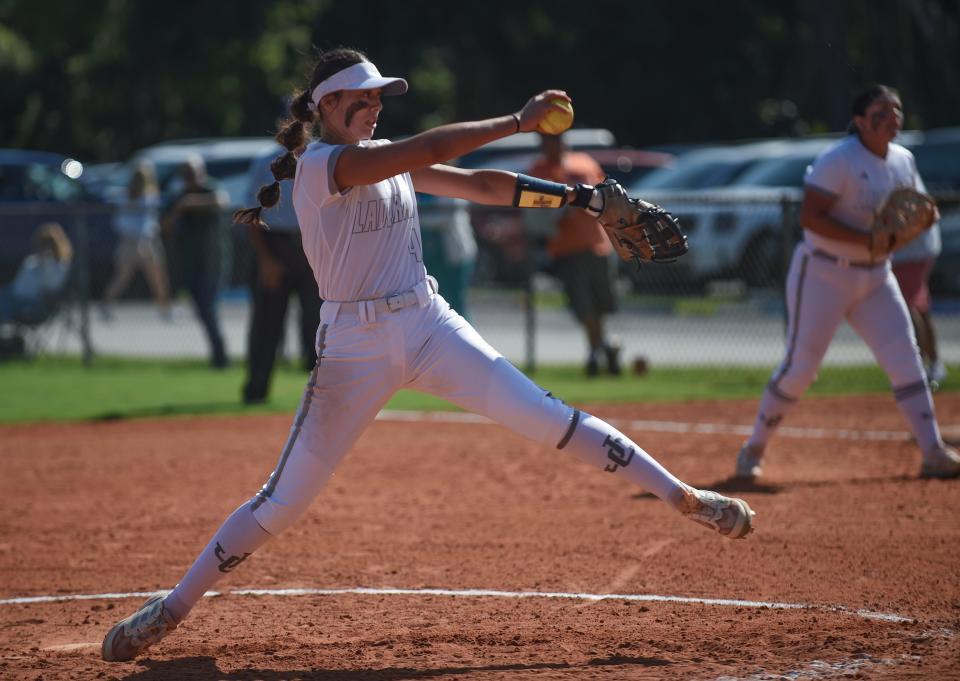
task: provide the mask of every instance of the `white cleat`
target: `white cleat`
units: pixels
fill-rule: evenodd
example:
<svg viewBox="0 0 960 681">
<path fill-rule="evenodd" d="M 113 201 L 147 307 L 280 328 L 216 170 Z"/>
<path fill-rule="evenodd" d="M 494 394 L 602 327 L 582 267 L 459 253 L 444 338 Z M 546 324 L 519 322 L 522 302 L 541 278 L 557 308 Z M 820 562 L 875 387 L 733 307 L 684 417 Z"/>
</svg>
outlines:
<svg viewBox="0 0 960 681">
<path fill-rule="evenodd" d="M 960 453 L 954 448 L 943 443 L 924 455 L 920 475 L 924 478 L 951 478 L 960 476 Z"/>
<path fill-rule="evenodd" d="M 712 529 L 722 535 L 732 539 L 743 539 L 754 530 L 753 519 L 756 514 L 743 499 L 725 497 L 715 492 L 688 488 L 681 501 L 679 507 L 681 514 L 693 521 Z"/>
<path fill-rule="evenodd" d="M 736 462 L 736 466 L 734 476 L 737 480 L 753 482 L 762 475 L 762 471 L 761 460 L 763 455 L 762 451 L 758 452 L 744 443 L 739 451 Z"/>
<path fill-rule="evenodd" d="M 163 603 L 165 594 L 159 593 L 153 595 L 133 614 L 113 626 L 104 639 L 102 646 L 102 658 L 107 661 L 128 661 L 133 659 L 152 645 L 158 642 L 177 627 L 177 623 L 165 609 Z"/>
</svg>

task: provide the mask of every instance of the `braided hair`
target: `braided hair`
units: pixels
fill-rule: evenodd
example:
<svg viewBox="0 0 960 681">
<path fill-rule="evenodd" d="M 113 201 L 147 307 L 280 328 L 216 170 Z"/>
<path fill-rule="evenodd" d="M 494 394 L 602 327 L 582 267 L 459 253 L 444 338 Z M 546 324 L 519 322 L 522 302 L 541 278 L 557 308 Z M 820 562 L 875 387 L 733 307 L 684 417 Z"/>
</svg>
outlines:
<svg viewBox="0 0 960 681">
<path fill-rule="evenodd" d="M 305 150 L 315 126 L 322 125 L 322 117 L 318 111 L 311 110 L 311 93 L 322 81 L 350 66 L 369 60 L 362 52 L 349 48 L 337 48 L 319 54 L 308 87 L 295 93 L 290 103 L 290 114 L 281 121 L 275 140 L 287 150 L 271 162 L 270 168 L 275 181 L 260 188 L 257 194 L 258 206 L 235 211 L 233 218 L 235 223 L 269 227 L 261 218 L 262 209 L 276 206 L 280 199 L 280 181 L 294 178 L 299 157 Z"/>
</svg>

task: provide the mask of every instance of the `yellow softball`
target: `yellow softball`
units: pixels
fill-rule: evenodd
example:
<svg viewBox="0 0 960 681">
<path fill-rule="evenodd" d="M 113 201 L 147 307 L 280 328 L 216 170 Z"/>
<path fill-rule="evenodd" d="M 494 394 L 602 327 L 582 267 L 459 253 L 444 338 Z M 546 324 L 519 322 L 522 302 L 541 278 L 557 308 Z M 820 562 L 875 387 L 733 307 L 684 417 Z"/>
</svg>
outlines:
<svg viewBox="0 0 960 681">
<path fill-rule="evenodd" d="M 557 98 L 550 102 L 559 106 L 564 110 L 551 110 L 538 125 L 538 129 L 545 134 L 558 135 L 571 127 L 574 119 L 574 111 L 571 103 L 566 100 Z"/>
</svg>

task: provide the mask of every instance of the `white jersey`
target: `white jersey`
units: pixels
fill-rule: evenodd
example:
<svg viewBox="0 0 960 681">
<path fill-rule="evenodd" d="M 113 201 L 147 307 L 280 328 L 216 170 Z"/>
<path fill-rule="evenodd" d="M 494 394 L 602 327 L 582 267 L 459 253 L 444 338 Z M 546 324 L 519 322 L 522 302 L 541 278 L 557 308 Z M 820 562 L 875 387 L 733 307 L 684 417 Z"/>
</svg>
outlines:
<svg viewBox="0 0 960 681">
<path fill-rule="evenodd" d="M 914 157 L 910 151 L 895 143 L 889 144 L 886 158 L 879 157 L 863 146 L 857 135 L 851 134 L 824 151 L 814 162 L 807 174 L 805 181 L 807 186 L 837 197 L 830 212 L 833 217 L 847 225 L 866 233 L 871 230 L 875 213 L 892 190 L 900 187 L 923 188 L 917 172 Z M 866 246 L 828 238 L 805 229 L 804 240 L 808 245 L 837 256 L 855 260 L 870 260 L 870 254 Z"/>
<path fill-rule="evenodd" d="M 123 236 L 133 238 L 152 238 L 157 234 L 159 226 L 159 214 L 160 204 L 159 197 L 155 195 L 145 195 L 135 199 L 130 199 L 117 206 L 114 216 L 113 225 L 116 232 Z"/>
<path fill-rule="evenodd" d="M 339 302 L 376 299 L 407 291 L 425 279 L 419 221 L 414 186 L 409 172 L 373 184 L 351 187 L 339 192 L 332 177 L 335 163 L 346 146 L 313 142 L 299 159 L 293 189 L 293 202 L 301 230 L 304 251 L 314 273 L 322 300 Z M 388 140 L 360 141 L 361 147 L 389 144 Z"/>
</svg>

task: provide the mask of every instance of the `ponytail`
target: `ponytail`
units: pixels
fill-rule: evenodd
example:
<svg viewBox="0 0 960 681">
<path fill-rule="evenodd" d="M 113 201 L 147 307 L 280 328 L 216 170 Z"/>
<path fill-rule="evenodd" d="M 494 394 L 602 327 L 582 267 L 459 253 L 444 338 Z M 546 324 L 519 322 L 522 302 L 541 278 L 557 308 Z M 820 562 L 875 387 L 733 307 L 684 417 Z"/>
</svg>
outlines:
<svg viewBox="0 0 960 681">
<path fill-rule="evenodd" d="M 285 147 L 286 151 L 271 162 L 270 169 L 275 181 L 260 188 L 257 194 L 259 206 L 241 209 L 234 213 L 233 220 L 239 224 L 255 225 L 266 229 L 270 227 L 261 219 L 262 209 L 275 207 L 280 201 L 280 181 L 294 178 L 298 159 L 305 149 L 309 139 L 308 126 L 312 129 L 316 116 L 307 106 L 310 96 L 309 91 L 305 90 L 296 95 L 290 105 L 291 115 L 282 121 L 280 129 L 275 138 L 278 143 Z"/>
<path fill-rule="evenodd" d="M 280 128 L 274 139 L 288 151 L 273 160 L 269 165 L 275 181 L 260 188 L 257 195 L 258 206 L 235 211 L 233 218 L 235 223 L 260 226 L 265 229 L 270 229 L 261 219 L 262 209 L 276 206 L 280 199 L 280 181 L 294 178 L 298 159 L 305 150 L 314 126 L 320 122 L 320 117 L 312 108 L 311 93 L 318 84 L 334 73 L 367 59 L 363 53 L 349 48 L 337 48 L 320 54 L 314 68 L 309 87 L 295 94 L 290 103 L 290 115 L 281 121 Z"/>
</svg>

